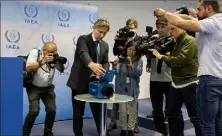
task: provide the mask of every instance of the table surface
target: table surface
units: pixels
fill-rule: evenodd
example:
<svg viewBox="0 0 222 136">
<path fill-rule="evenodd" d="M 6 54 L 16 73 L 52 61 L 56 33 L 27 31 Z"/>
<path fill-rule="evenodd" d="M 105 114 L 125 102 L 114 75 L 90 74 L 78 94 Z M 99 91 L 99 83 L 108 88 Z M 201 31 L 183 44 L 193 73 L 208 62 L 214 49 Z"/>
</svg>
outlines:
<svg viewBox="0 0 222 136">
<path fill-rule="evenodd" d="M 109 99 L 101 99 L 97 98 L 94 96 L 90 94 L 80 94 L 82 95 L 77 95 L 73 98 L 80 101 L 92 102 L 99 103 L 119 103 L 128 102 L 133 100 L 133 97 L 125 95 L 114 94 L 114 96 Z"/>
</svg>

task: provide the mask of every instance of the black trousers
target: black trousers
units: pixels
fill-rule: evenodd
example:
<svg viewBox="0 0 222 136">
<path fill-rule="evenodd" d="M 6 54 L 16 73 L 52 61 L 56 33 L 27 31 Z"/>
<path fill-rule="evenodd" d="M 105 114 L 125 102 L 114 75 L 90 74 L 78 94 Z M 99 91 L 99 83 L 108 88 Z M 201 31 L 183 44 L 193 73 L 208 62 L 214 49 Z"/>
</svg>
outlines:
<svg viewBox="0 0 222 136">
<path fill-rule="evenodd" d="M 47 132 L 53 131 L 52 130 L 56 114 L 56 109 L 55 96 L 56 98 L 54 91 L 54 85 L 48 87 L 42 88 L 34 86 L 29 86 L 31 87 L 27 88 L 27 92 L 29 103 L 29 111 L 25 119 L 23 127 L 23 135 L 29 135 L 34 124 L 35 120 L 39 113 L 40 107 L 40 99 L 42 100 L 45 106 L 46 115 L 45 122 L 45 127 L 44 131 Z"/>
<path fill-rule="evenodd" d="M 195 130 L 196 136 L 201 136 L 200 121 L 198 114 L 196 100 L 196 90 L 197 84 L 195 83 L 192 84 L 187 86 L 183 88 L 179 88 L 177 89 L 173 87 L 170 88 L 168 95 L 168 119 L 170 136 L 184 136 L 184 123 L 183 116 L 179 113 L 181 112 L 181 108 L 183 104 L 184 103 L 187 109 L 188 115 L 190 118 L 190 120 L 194 126 Z"/>
<path fill-rule="evenodd" d="M 167 95 L 171 85 L 171 82 L 164 82 L 154 81 L 150 81 L 150 93 L 151 101 L 153 109 L 154 124 L 155 124 L 156 131 L 161 133 L 165 135 L 167 135 L 168 134 L 165 123 L 164 122 L 165 120 L 163 112 L 163 100 L 164 94 L 166 98 L 165 115 L 167 112 L 167 107 L 168 107 L 167 103 L 168 99 Z"/>
<path fill-rule="evenodd" d="M 82 118 L 84 114 L 85 108 L 85 102 L 76 100 L 75 101 L 74 96 L 81 94 L 87 94 L 88 92 L 88 84 L 87 87 L 85 89 L 81 90 L 72 90 L 72 98 L 73 114 L 73 129 L 75 136 L 83 136 L 83 131 L 82 133 L 83 125 L 83 118 Z M 89 103 L 90 105 L 91 110 L 94 117 L 94 118 L 98 133 L 100 134 L 100 116 L 101 104 L 97 103 Z M 89 81 L 93 81 L 96 79 L 92 79 Z"/>
</svg>

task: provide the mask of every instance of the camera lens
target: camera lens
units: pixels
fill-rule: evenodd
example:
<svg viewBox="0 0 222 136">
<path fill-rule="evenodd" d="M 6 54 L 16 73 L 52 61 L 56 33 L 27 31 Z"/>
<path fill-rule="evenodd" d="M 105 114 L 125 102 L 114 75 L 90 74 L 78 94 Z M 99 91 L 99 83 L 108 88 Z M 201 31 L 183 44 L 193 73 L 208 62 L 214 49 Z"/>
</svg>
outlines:
<svg viewBox="0 0 222 136">
<path fill-rule="evenodd" d="M 108 97 L 108 98 L 113 96 L 114 91 L 112 87 L 105 86 L 102 90 L 102 94 L 106 97 Z"/>
</svg>

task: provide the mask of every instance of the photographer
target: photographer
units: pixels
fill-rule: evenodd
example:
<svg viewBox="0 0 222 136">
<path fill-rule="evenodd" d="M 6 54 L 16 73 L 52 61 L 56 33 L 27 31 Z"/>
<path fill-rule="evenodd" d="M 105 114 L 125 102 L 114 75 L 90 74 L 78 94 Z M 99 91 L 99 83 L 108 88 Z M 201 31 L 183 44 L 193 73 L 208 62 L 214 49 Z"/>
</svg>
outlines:
<svg viewBox="0 0 222 136">
<path fill-rule="evenodd" d="M 199 81 L 197 94 L 198 110 L 200 116 L 202 132 L 204 136 L 221 136 L 222 132 L 222 83 L 221 85 L 222 79 L 222 22 L 222 13 L 221 8 L 218 0 L 198 0 L 198 5 L 197 12 L 198 20 L 191 18 L 189 20 L 179 17 L 175 14 L 170 13 L 162 9 L 156 9 L 154 12 L 155 15 L 159 17 L 163 17 L 167 18 L 170 23 L 177 27 L 195 32 L 197 32 L 196 35 L 198 51 L 198 58 L 199 64 L 198 75 Z"/>
<path fill-rule="evenodd" d="M 40 99 L 42 100 L 46 108 L 46 116 L 45 123 L 44 136 L 53 136 L 52 128 L 54 123 L 56 112 L 56 106 L 55 99 L 54 86 L 52 83 L 54 77 L 55 69 L 56 68 L 61 72 L 65 71 L 64 70 L 64 65 L 62 65 L 66 63 L 66 58 L 61 58 L 59 59 L 60 61 L 55 60 L 54 56 L 58 56 L 57 51 L 57 47 L 55 43 L 53 42 L 48 42 L 41 48 L 37 49 L 33 49 L 30 53 L 27 60 L 27 64 L 26 71 L 29 72 L 35 72 L 32 83 L 33 84 L 26 88 L 29 102 L 29 111 L 25 119 L 24 125 L 23 128 L 23 136 L 29 136 L 34 123 L 37 116 L 38 116 L 40 108 Z"/>
<path fill-rule="evenodd" d="M 163 61 L 151 56 L 152 55 L 147 55 L 147 68 L 146 66 L 147 72 L 150 72 L 150 94 L 153 111 L 152 113 L 156 130 L 158 132 L 164 135 L 166 135 L 168 134 L 164 121 L 165 120 L 167 119 L 167 104 L 168 96 L 167 98 L 168 91 L 170 87 L 171 83 L 171 72 L 169 67 Z M 168 22 L 166 19 L 162 18 L 156 20 L 156 26 L 157 32 L 159 35 L 159 37 L 168 37 L 170 36 L 168 26 L 167 28 Z M 164 94 L 166 99 L 165 113 L 165 117 L 164 118 L 163 109 L 163 100 Z M 159 73 L 157 69 L 159 69 L 161 70 Z M 150 115 L 146 116 L 149 117 Z M 163 41 L 166 42 L 168 41 Z"/>
<path fill-rule="evenodd" d="M 169 130 L 170 136 L 183 136 L 184 126 L 184 122 L 183 118 L 180 113 L 183 103 L 185 103 L 190 120 L 194 124 L 196 136 L 201 136 L 200 123 L 197 110 L 196 99 L 196 89 L 198 80 L 197 75 L 198 62 L 197 53 L 196 42 L 194 38 L 190 36 L 183 30 L 174 26 L 170 25 L 170 35 L 175 39 L 177 44 L 169 56 L 165 55 L 161 55 L 156 49 L 152 49 L 154 55 L 159 59 L 164 61 L 167 65 L 171 66 L 172 80 L 172 86 L 168 93 L 168 116 Z"/>
<path fill-rule="evenodd" d="M 136 123 L 138 110 L 137 103 L 138 103 L 139 89 L 140 76 L 142 75 L 143 63 L 141 56 L 137 55 L 138 52 L 137 52 L 135 44 L 132 41 L 127 44 L 127 58 L 128 62 L 127 64 L 123 63 L 120 63 L 119 59 L 115 60 L 113 64 L 113 69 L 117 70 L 115 81 L 115 92 L 118 94 L 124 95 L 128 95 L 134 98 L 134 100 L 126 103 L 123 103 L 119 104 L 120 113 L 119 115 L 121 130 L 120 136 L 134 136 L 135 125 Z M 129 117 L 127 117 L 127 113 L 129 113 Z"/>
<path fill-rule="evenodd" d="M 117 128 L 117 118 L 119 109 L 119 105 L 120 104 L 116 103 L 114 105 L 113 103 L 112 114 L 111 119 L 111 123 L 108 125 L 107 130 L 110 131 Z M 135 18 L 131 18 L 127 20 L 126 23 L 126 28 L 127 28 L 131 31 L 132 31 L 136 33 L 137 32 L 138 24 L 137 20 L 133 19 Z M 137 120 L 135 124 L 135 128 L 134 131 L 135 133 L 139 133 L 138 121 L 138 117 Z M 121 52 L 121 51 L 114 47 L 113 50 L 114 55 L 119 52 Z M 138 115 L 138 109 L 137 111 L 137 117 Z M 137 109 L 138 107 L 138 102 L 137 104 Z"/>
</svg>

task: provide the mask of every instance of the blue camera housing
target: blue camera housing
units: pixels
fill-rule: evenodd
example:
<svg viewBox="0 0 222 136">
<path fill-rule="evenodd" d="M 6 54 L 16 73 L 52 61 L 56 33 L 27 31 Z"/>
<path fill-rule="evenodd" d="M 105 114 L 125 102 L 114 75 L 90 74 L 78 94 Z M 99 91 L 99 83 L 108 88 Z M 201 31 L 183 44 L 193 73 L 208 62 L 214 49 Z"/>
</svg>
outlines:
<svg viewBox="0 0 222 136">
<path fill-rule="evenodd" d="M 105 72 L 104 76 L 100 77 L 99 80 L 100 81 L 93 81 L 89 83 L 89 94 L 90 94 L 96 97 L 97 98 L 103 99 L 112 97 L 114 92 L 113 89 L 114 91 L 114 85 L 111 83 L 113 79 L 115 74 L 115 70 L 109 70 Z"/>
</svg>

